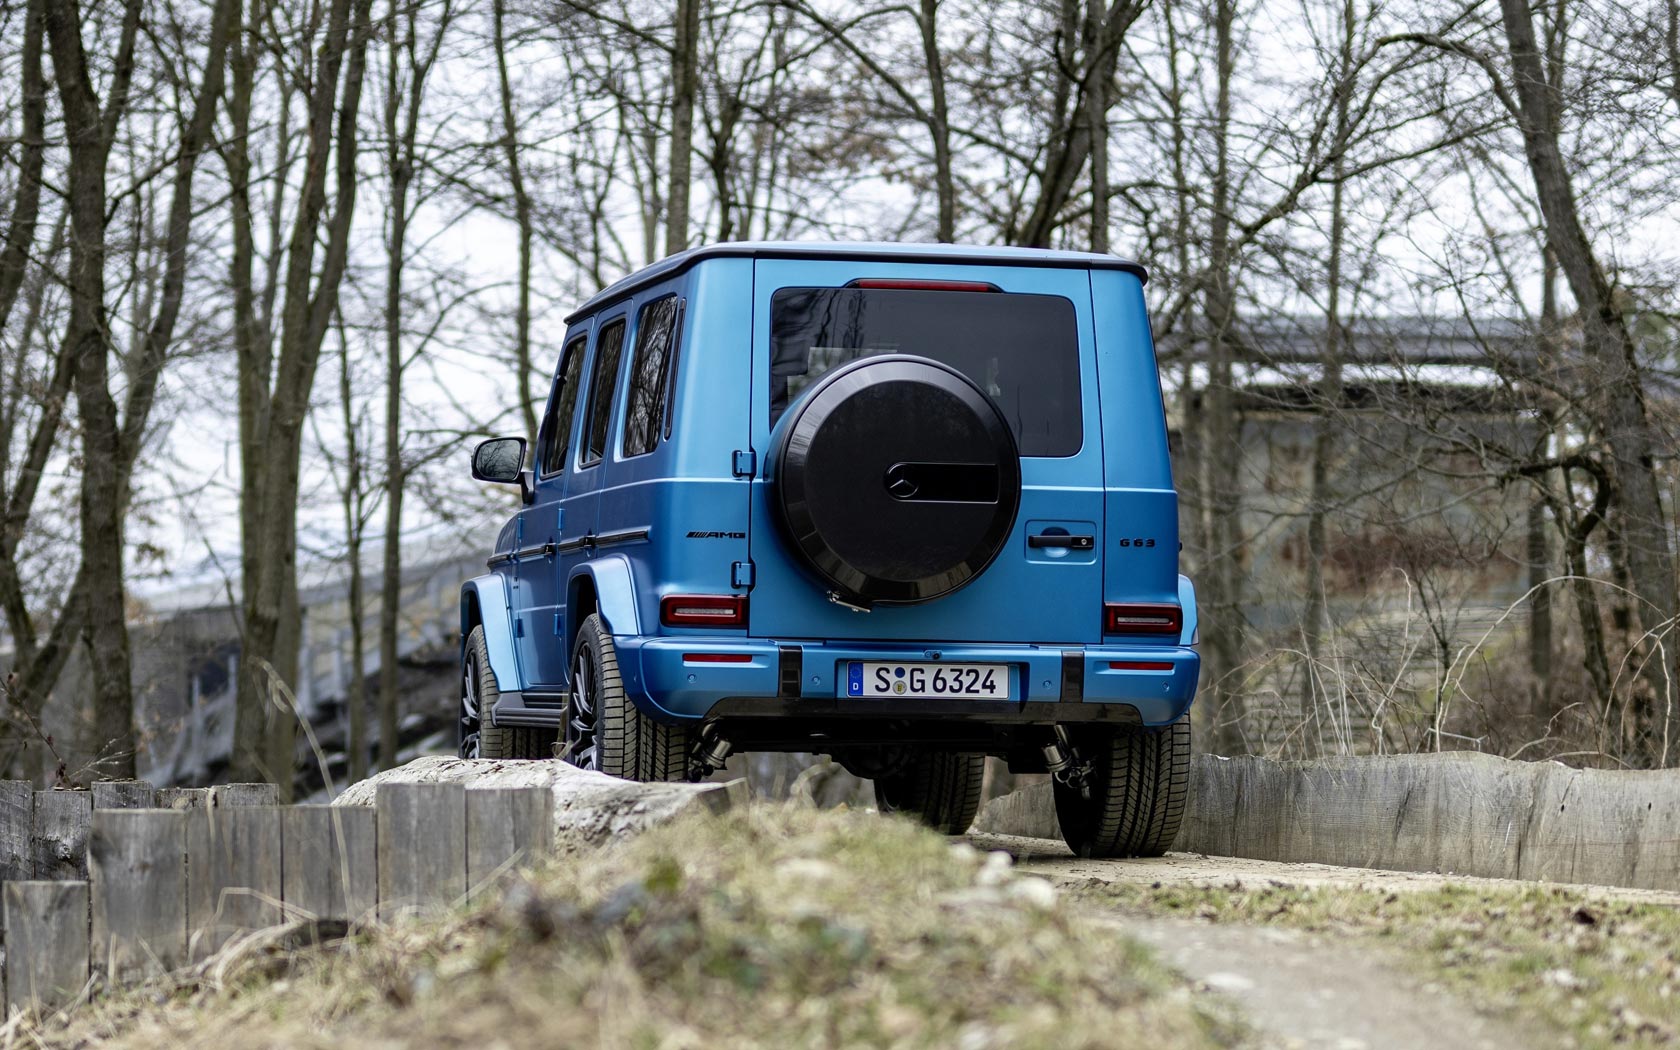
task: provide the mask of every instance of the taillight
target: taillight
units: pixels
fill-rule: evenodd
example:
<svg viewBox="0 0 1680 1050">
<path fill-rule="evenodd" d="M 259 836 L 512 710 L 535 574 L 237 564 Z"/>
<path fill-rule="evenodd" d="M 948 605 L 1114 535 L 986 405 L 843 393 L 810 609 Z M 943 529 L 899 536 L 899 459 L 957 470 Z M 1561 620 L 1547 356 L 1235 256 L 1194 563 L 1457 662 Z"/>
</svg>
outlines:
<svg viewBox="0 0 1680 1050">
<path fill-rule="evenodd" d="M 1167 603 L 1106 603 L 1103 610 L 1103 628 L 1105 634 L 1131 634 L 1180 635 L 1182 627 L 1182 610 L 1179 605 Z"/>
<path fill-rule="evenodd" d="M 982 292 L 1001 292 L 999 287 L 988 282 L 940 280 L 880 278 L 853 279 L 846 287 L 866 289 Z"/>
<path fill-rule="evenodd" d="M 747 624 L 747 600 L 745 596 L 731 595 L 671 595 L 662 599 L 660 606 L 660 621 L 667 626 L 690 627 L 741 627 Z"/>
</svg>

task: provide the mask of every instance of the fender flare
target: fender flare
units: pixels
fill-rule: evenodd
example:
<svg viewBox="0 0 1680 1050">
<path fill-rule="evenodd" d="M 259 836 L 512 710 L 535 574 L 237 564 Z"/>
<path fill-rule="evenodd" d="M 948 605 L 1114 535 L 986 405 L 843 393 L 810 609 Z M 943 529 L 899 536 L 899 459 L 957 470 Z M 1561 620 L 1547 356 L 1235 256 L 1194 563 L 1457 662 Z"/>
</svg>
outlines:
<svg viewBox="0 0 1680 1050">
<path fill-rule="evenodd" d="M 498 574 L 488 574 L 467 580 L 462 586 L 460 607 L 462 656 L 464 661 L 466 640 L 474 625 L 481 625 L 484 630 L 491 672 L 495 675 L 498 690 L 503 693 L 516 692 L 523 690 L 512 628 L 511 604 L 506 579 Z"/>
<path fill-rule="evenodd" d="M 568 609 L 574 608 L 581 581 L 587 578 L 592 586 L 596 597 L 596 610 L 610 635 L 640 635 L 641 631 L 631 561 L 626 555 L 612 554 L 592 558 L 578 567 L 573 573 L 568 583 Z M 582 617 L 572 617 L 570 636 L 574 638 Z"/>
<path fill-rule="evenodd" d="M 1182 615 L 1181 635 L 1179 644 L 1183 646 L 1193 646 L 1199 644 L 1199 617 L 1194 585 L 1188 577 L 1181 574 L 1178 578 L 1178 594 Z"/>
</svg>

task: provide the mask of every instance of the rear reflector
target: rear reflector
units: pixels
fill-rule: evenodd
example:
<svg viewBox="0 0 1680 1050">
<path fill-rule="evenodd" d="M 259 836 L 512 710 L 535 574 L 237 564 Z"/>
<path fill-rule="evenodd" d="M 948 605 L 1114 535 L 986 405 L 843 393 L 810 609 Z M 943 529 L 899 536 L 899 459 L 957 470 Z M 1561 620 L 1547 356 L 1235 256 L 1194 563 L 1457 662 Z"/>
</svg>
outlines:
<svg viewBox="0 0 1680 1050">
<path fill-rule="evenodd" d="M 1129 634 L 1180 635 L 1182 626 L 1182 609 L 1177 604 L 1161 603 L 1141 603 L 1123 604 L 1109 603 L 1104 605 L 1103 625 L 1105 634 Z"/>
<path fill-rule="evenodd" d="M 857 279 L 850 282 L 847 287 L 866 289 L 909 290 L 981 292 L 998 292 L 1002 290 L 996 285 L 986 282 L 901 279 L 881 279 Z"/>
<path fill-rule="evenodd" d="M 1107 666 L 1111 670 L 1142 671 L 1173 671 L 1175 666 L 1172 662 L 1156 661 L 1110 661 Z"/>
<path fill-rule="evenodd" d="M 685 653 L 683 657 L 684 663 L 719 664 L 732 664 L 749 663 L 753 658 L 751 654 L 743 653 Z"/>
<path fill-rule="evenodd" d="M 667 626 L 681 626 L 738 627 L 745 626 L 747 618 L 747 600 L 745 596 L 729 595 L 671 595 L 662 599 L 660 606 L 660 621 Z"/>
</svg>

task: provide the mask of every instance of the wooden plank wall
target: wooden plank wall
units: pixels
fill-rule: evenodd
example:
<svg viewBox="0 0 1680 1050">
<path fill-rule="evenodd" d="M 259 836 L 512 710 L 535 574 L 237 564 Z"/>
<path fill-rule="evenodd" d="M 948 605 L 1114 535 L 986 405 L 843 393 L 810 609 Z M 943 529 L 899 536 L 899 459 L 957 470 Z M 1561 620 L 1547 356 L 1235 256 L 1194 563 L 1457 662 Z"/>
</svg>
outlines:
<svg viewBox="0 0 1680 1050">
<path fill-rule="evenodd" d="M 3 897 L 3 920 L 9 944 L 5 972 L 5 1006 L 8 1016 L 13 1010 L 34 1007 L 56 1008 L 80 996 L 90 974 L 89 885 L 86 881 L 16 881 L 6 882 Z"/>
<path fill-rule="evenodd" d="M 460 783 L 405 783 L 378 785 L 376 796 L 379 893 L 380 917 L 390 920 L 406 912 L 447 906 L 463 898 L 467 888 L 466 831 L 467 789 Z"/>
<path fill-rule="evenodd" d="M 297 805 L 282 811 L 282 901 L 288 919 L 362 920 L 374 916 L 378 900 L 376 813 L 364 807 L 339 807 L 320 805 Z"/>
<path fill-rule="evenodd" d="M 278 806 L 272 785 L 229 785 L 208 789 L 155 789 L 141 782 L 108 782 L 88 791 L 33 791 L 27 783 L 0 781 L 0 933 L 4 937 L 3 1000 L 6 1011 L 57 1009 L 103 987 L 130 983 L 203 961 L 242 933 L 297 920 L 360 922 L 454 905 L 470 894 L 488 893 L 512 869 L 553 848 L 553 796 L 547 788 L 467 789 L 460 785 L 381 785 L 375 807 Z"/>
</svg>

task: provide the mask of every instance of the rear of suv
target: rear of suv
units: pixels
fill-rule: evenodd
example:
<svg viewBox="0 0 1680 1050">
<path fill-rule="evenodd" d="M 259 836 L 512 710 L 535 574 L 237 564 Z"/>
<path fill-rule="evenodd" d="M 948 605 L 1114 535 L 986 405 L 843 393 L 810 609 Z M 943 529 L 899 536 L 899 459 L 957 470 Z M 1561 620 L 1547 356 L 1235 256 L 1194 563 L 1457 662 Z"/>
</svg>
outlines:
<svg viewBox="0 0 1680 1050">
<path fill-rule="evenodd" d="M 1189 713 L 1199 671 L 1193 588 L 1178 572 L 1177 504 L 1140 266 L 1103 255 L 996 248 L 735 243 L 683 252 L 609 287 L 571 316 L 536 448 L 528 460 L 523 439 L 492 439 L 474 452 L 474 476 L 520 486 L 523 508 L 501 531 L 487 573 L 463 586 L 462 754 L 514 758 L 558 757 L 615 775 L 648 781 L 701 778 L 737 751 L 824 752 L 873 783 L 882 809 L 906 811 L 949 833 L 965 831 L 979 806 L 984 757 L 999 756 L 1016 772 L 1051 772 L 1063 835 L 1082 856 L 1156 854 L 1170 846 L 1187 797 Z"/>
</svg>

